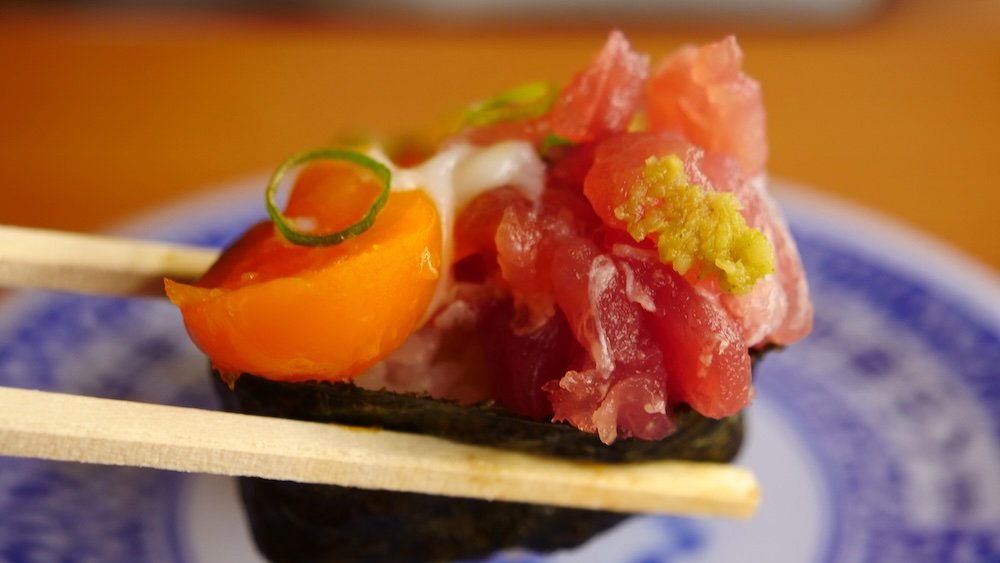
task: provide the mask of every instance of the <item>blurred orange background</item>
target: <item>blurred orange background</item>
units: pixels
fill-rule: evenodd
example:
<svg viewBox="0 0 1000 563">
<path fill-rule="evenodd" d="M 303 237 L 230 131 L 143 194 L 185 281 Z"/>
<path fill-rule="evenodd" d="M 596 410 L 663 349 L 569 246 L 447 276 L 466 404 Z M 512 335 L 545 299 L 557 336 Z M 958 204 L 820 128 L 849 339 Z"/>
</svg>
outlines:
<svg viewBox="0 0 1000 563">
<path fill-rule="evenodd" d="M 420 127 L 465 104 L 528 80 L 553 79 L 562 83 L 587 63 L 605 39 L 608 27 L 596 24 L 463 27 L 340 18 L 321 12 L 248 13 L 20 7 L 0 15 L 0 165 L 4 181 L 0 223 L 83 231 L 103 230 L 128 217 L 229 181 L 270 170 L 291 153 L 325 144 L 345 132 L 397 133 Z M 872 17 L 849 26 L 815 27 L 721 24 L 686 26 L 649 21 L 622 26 L 636 47 L 658 58 L 684 43 L 712 40 L 735 31 L 746 53 L 746 69 L 763 83 L 770 116 L 771 173 L 865 205 L 929 232 L 999 270 L 1000 181 L 995 173 L 1000 131 L 1000 3 L 993 0 L 914 0 L 890 3 Z"/>
</svg>

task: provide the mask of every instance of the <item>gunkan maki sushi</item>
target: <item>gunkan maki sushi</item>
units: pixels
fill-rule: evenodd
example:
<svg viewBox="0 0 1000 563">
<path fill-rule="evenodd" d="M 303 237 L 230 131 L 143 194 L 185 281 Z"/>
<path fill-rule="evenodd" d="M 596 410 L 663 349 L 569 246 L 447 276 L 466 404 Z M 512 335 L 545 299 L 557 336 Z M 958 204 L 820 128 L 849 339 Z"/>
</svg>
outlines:
<svg viewBox="0 0 1000 563">
<path fill-rule="evenodd" d="M 622 34 L 614 31 L 596 57 L 561 90 L 545 83 L 525 84 L 469 108 L 448 135 L 395 152 L 376 144 L 315 150 L 293 156 L 271 177 L 264 202 L 272 219 L 252 227 L 193 286 L 166 280 L 167 295 L 181 309 L 189 334 L 211 360 L 215 384 L 224 407 L 237 412 L 385 428 L 573 459 L 628 463 L 656 458 L 730 462 L 744 434 L 739 412 L 753 399 L 752 365 L 764 351 L 796 342 L 811 330 L 812 307 L 797 250 L 780 212 L 766 191 L 764 110 L 759 85 L 741 71 L 742 53 L 733 37 L 700 47 L 684 47 L 651 70 L 648 56 L 635 52 Z M 466 560 L 512 546 L 545 552 L 575 545 L 622 520 L 622 514 L 243 478 L 241 488 L 258 548 L 272 561 Z M 301 168 L 282 211 L 275 200 L 284 174 Z"/>
</svg>

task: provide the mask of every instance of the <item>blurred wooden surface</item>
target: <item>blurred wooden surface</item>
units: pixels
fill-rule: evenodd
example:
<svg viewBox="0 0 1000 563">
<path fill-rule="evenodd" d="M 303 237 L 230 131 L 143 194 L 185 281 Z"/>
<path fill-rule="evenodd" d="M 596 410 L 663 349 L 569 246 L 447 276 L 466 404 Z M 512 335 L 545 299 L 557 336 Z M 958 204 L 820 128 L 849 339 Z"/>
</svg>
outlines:
<svg viewBox="0 0 1000 563">
<path fill-rule="evenodd" d="M 93 11 L 20 8 L 0 14 L 0 168 L 3 172 L 0 223 L 90 231 L 227 181 L 269 170 L 291 152 L 320 145 L 345 132 L 400 132 L 427 124 L 465 103 L 528 80 L 549 78 L 564 82 L 597 51 L 607 30 L 592 25 L 561 28 L 537 26 L 521 32 L 499 26 L 469 30 L 348 23 L 332 17 Z M 882 14 L 849 29 L 686 28 L 648 23 L 624 28 L 637 48 L 659 57 L 685 42 L 710 40 L 735 30 L 746 52 L 748 70 L 763 83 L 769 110 L 772 173 L 880 210 L 932 234 L 1000 270 L 998 151 L 1000 127 L 1000 2 L 993 0 L 911 0 L 892 3 Z"/>
</svg>

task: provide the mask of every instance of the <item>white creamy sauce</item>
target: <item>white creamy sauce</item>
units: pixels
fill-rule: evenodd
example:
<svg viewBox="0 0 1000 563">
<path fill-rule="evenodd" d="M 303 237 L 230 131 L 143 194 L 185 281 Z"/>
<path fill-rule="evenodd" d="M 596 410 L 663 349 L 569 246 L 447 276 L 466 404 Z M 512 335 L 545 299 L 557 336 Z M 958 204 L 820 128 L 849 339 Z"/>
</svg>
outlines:
<svg viewBox="0 0 1000 563">
<path fill-rule="evenodd" d="M 465 143 L 456 144 L 438 153 L 428 160 L 412 168 L 401 168 L 392 163 L 379 146 L 367 150 L 367 155 L 386 165 L 392 172 L 391 191 L 423 190 L 431 198 L 438 210 L 442 229 L 442 248 L 441 259 L 443 274 L 439 279 L 436 291 L 424 320 L 440 306 L 447 294 L 449 277 L 447 273 L 454 254 L 453 228 L 457 212 L 479 195 L 490 190 L 506 186 L 513 186 L 535 202 L 540 198 L 545 182 L 545 166 L 530 143 L 523 141 L 503 141 L 492 145 L 481 147 Z"/>
</svg>

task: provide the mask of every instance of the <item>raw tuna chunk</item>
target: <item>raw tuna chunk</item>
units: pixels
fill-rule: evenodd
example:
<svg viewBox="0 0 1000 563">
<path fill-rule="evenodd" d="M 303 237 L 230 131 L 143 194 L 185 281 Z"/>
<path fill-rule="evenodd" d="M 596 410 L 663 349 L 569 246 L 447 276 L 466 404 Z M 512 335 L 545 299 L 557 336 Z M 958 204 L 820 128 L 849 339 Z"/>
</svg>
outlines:
<svg viewBox="0 0 1000 563">
<path fill-rule="evenodd" d="M 764 109 L 760 85 L 742 72 L 743 55 L 734 37 L 730 36 L 721 41 L 698 48 L 691 46 L 682 49 L 664 61 L 647 83 L 647 111 L 651 128 L 679 131 L 700 147 L 734 156 L 748 177 L 762 173 L 768 154 Z"/>
</svg>

